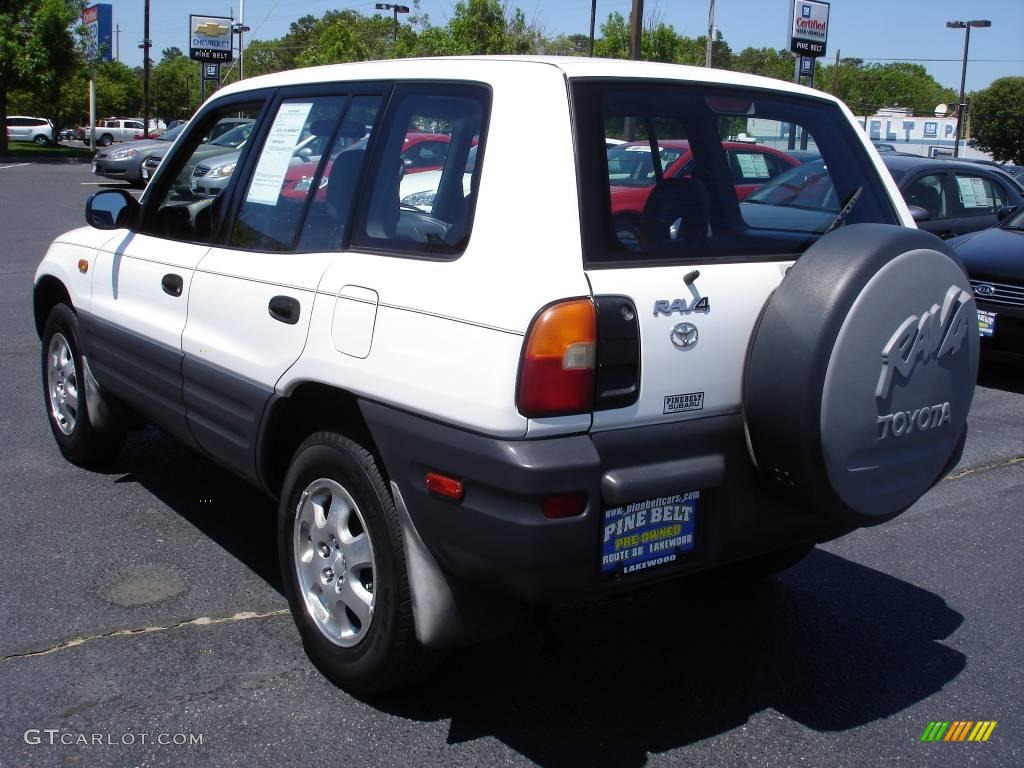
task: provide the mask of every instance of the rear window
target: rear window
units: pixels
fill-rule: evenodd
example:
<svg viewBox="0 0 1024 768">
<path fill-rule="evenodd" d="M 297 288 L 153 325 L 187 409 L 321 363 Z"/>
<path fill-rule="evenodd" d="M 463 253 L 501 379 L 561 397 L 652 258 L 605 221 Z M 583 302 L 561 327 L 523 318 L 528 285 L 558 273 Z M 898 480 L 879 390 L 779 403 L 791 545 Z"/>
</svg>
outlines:
<svg viewBox="0 0 1024 768">
<path fill-rule="evenodd" d="M 898 223 L 895 211 L 854 130 L 837 106 L 819 100 L 747 89 L 638 82 L 577 81 L 573 87 L 577 137 L 580 196 L 583 208 L 585 258 L 590 263 L 625 264 L 726 259 L 794 258 L 827 231 L 848 201 L 855 199 L 843 222 Z"/>
</svg>

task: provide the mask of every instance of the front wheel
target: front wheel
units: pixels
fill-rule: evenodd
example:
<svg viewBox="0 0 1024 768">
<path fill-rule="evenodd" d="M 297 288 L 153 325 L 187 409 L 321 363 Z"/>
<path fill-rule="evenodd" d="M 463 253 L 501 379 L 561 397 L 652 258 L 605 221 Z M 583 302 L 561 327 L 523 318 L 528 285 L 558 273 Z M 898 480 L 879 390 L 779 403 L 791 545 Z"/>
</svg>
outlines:
<svg viewBox="0 0 1024 768">
<path fill-rule="evenodd" d="M 279 511 L 279 557 L 290 608 L 310 658 L 325 675 L 350 690 L 367 693 L 402 687 L 427 671 L 429 657 L 416 640 L 399 518 L 390 494 L 372 455 L 357 443 L 337 433 L 321 432 L 309 437 L 296 451 L 285 480 Z"/>
<path fill-rule="evenodd" d="M 64 457 L 76 464 L 89 467 L 102 466 L 110 462 L 120 451 L 126 436 L 125 432 L 100 432 L 94 428 L 90 416 L 85 392 L 83 359 L 80 351 L 77 316 L 66 304 L 58 304 L 51 310 L 44 327 L 42 354 L 43 394 L 52 433 Z"/>
</svg>

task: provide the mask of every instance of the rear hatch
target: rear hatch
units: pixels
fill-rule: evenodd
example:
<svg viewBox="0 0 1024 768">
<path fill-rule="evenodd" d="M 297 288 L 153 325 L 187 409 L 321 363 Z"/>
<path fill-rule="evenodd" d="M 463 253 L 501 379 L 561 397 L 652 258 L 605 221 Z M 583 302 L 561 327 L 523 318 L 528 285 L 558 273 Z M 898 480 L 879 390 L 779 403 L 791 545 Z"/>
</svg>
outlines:
<svg viewBox="0 0 1024 768">
<path fill-rule="evenodd" d="M 601 312 L 635 312 L 639 338 L 638 390 L 630 402 L 610 401 L 616 407 L 602 408 L 601 372 L 603 364 L 621 365 L 621 349 L 598 333 L 598 397 L 591 429 L 597 431 L 740 412 L 746 351 L 763 305 L 795 259 L 833 224 L 844 204 L 860 191 L 844 221 L 898 223 L 896 211 L 856 128 L 834 102 L 809 96 L 746 87 L 621 79 L 572 81 L 585 270 Z M 652 163 L 646 179 L 632 179 L 633 185 L 646 186 L 642 211 L 624 201 L 615 156 L 624 150 L 607 148 L 606 139 L 650 143 Z M 682 173 L 671 173 L 656 148 L 686 142 L 693 156 Z M 729 151 L 741 143 L 782 158 L 785 162 L 730 162 Z"/>
</svg>

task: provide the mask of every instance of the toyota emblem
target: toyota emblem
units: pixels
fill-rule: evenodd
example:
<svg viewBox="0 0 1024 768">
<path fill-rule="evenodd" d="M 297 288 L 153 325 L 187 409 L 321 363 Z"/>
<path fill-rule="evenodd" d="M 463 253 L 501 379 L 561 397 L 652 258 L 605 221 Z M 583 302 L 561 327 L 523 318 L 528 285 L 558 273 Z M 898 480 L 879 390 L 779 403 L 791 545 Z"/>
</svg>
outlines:
<svg viewBox="0 0 1024 768">
<path fill-rule="evenodd" d="M 683 349 L 690 348 L 696 344 L 698 339 L 698 330 L 696 326 L 687 322 L 682 322 L 673 327 L 670 336 L 671 341 L 676 348 Z"/>
</svg>

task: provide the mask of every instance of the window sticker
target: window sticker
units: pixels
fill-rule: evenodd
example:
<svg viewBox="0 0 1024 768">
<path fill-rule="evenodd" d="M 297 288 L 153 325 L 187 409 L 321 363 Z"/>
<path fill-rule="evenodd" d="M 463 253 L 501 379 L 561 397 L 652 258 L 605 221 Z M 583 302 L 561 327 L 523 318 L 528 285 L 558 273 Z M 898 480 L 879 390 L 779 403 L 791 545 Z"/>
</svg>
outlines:
<svg viewBox="0 0 1024 768">
<path fill-rule="evenodd" d="M 264 146 L 247 195 L 246 202 L 272 206 L 276 205 L 294 152 L 300 138 L 313 104 L 308 103 L 284 103 L 276 116 Z"/>
<path fill-rule="evenodd" d="M 766 159 L 762 154 L 748 153 L 737 153 L 736 156 L 742 175 L 744 179 L 769 179 L 770 175 Z"/>
<path fill-rule="evenodd" d="M 993 201 L 988 188 L 984 180 L 976 177 L 961 177 L 956 177 L 962 204 L 965 209 L 982 208 L 993 208 Z"/>
</svg>

